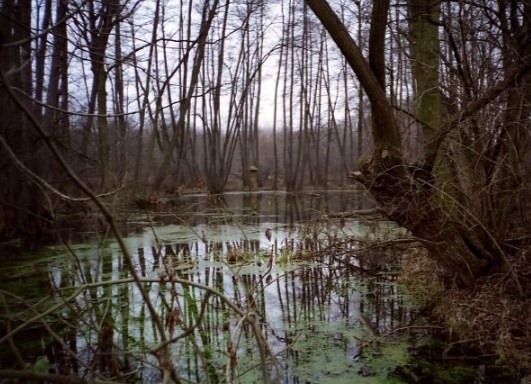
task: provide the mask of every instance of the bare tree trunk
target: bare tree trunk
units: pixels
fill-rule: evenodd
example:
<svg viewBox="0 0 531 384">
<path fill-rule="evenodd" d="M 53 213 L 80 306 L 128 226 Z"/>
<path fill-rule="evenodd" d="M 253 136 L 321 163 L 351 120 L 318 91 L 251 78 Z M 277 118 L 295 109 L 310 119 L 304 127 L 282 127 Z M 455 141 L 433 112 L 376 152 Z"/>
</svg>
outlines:
<svg viewBox="0 0 531 384">
<path fill-rule="evenodd" d="M 197 49 L 191 74 L 186 96 L 181 102 L 179 117 L 176 128 L 179 131 L 185 128 L 184 127 L 193 96 L 197 85 L 202 64 L 205 54 L 205 48 L 209 31 L 215 16 L 218 11 L 218 0 L 214 0 L 211 4 L 205 1 L 202 14 L 202 21 L 197 43 Z M 157 173 L 154 183 L 154 189 L 158 190 L 168 175 L 169 165 L 175 148 L 179 140 L 179 135 L 174 135 L 164 155 L 163 161 Z"/>
<path fill-rule="evenodd" d="M 408 0 L 409 22 L 411 41 L 411 50 L 414 91 L 416 99 L 417 118 L 421 126 L 422 136 L 424 145 L 433 140 L 434 136 L 440 129 L 442 116 L 441 104 L 439 70 L 440 59 L 439 38 L 440 1 Z M 445 143 L 441 147 L 437 157 L 434 171 L 437 183 L 441 191 L 441 199 L 445 204 L 448 210 L 457 210 L 453 197 L 458 196 L 459 190 L 455 174 L 452 170 L 451 164 L 452 159 L 446 155 L 447 149 Z"/>
<path fill-rule="evenodd" d="M 68 64 L 67 57 L 68 51 L 67 47 L 68 43 L 68 33 L 65 19 L 67 15 L 67 4 L 60 1 L 56 6 L 56 23 L 53 29 L 54 41 L 51 63 L 52 70 L 50 71 L 46 95 L 46 103 L 48 107 L 45 112 L 44 119 L 48 125 L 55 128 L 53 132 L 57 132 L 56 137 L 66 144 L 69 142 L 69 120 L 66 112 L 68 109 Z"/>
<path fill-rule="evenodd" d="M 497 185 L 492 189 L 493 193 L 486 196 L 489 200 L 496 196 L 501 202 L 495 206 L 489 201 L 490 210 L 488 209 L 490 227 L 494 229 L 499 241 L 504 238 L 509 227 L 511 216 L 520 211 L 519 217 L 527 217 L 525 213 L 528 208 L 528 203 L 525 198 L 529 193 L 522 192 L 522 187 L 528 183 L 529 167 L 526 175 L 526 156 L 531 148 L 531 101 L 531 74 L 527 73 L 521 80 L 522 87 L 513 87 L 508 90 L 502 121 L 503 128 L 500 134 L 498 145 L 493 148 L 493 155 L 487 161 L 487 181 Z M 531 48 L 529 42 L 531 35 L 531 6 L 530 2 L 524 2 L 522 20 L 514 16 L 514 6 L 502 1 L 498 1 L 500 12 L 499 12 L 504 41 L 503 58 L 506 76 L 510 76 L 509 70 L 517 66 L 520 59 L 531 57 Z M 519 225 L 526 226 L 525 221 Z"/>
<path fill-rule="evenodd" d="M 473 234 L 444 210 L 437 190 L 433 188 L 433 176 L 425 170 L 408 166 L 403 161 L 401 150 L 401 142 L 397 124 L 382 86 L 384 79 L 383 42 L 385 35 L 387 12 L 389 4 L 387 0 L 374 2 L 371 24 L 370 65 L 365 60 L 360 49 L 350 36 L 347 30 L 325 0 L 305 0 L 328 31 L 357 75 L 371 102 L 373 124 L 372 130 L 375 149 L 372 157 L 361 162 L 359 171 L 351 173 L 352 177 L 367 187 L 388 217 L 408 229 L 416 236 L 423 240 L 431 255 L 450 271 L 456 274 L 463 285 L 472 285 L 476 278 L 502 263 L 502 255 L 478 246 Z"/>
<path fill-rule="evenodd" d="M 296 26 L 296 10 L 297 4 L 292 1 L 289 5 L 288 24 L 285 31 L 287 40 L 289 43 L 289 48 L 286 55 L 286 72 L 284 76 L 285 82 L 284 103 L 290 104 L 284 107 L 284 112 L 287 116 L 284 126 L 284 154 L 285 184 L 287 191 L 295 191 L 300 188 L 303 175 L 298 173 L 301 168 L 302 156 L 305 149 L 305 135 L 307 135 L 305 122 L 307 118 L 305 101 L 303 88 L 306 84 L 299 84 L 300 90 L 296 96 L 297 84 L 296 79 L 302 76 L 304 79 L 304 72 L 297 73 L 297 61 Z"/>
<path fill-rule="evenodd" d="M 114 162 L 116 164 L 117 178 L 121 181 L 125 175 L 127 168 L 126 160 L 127 148 L 126 135 L 127 137 L 127 129 L 125 115 L 125 97 L 124 92 L 123 69 L 122 47 L 121 26 L 119 22 L 115 28 L 115 54 L 116 64 L 114 68 L 114 111 L 115 117 L 114 122 L 115 128 L 114 141 L 115 147 L 114 151 L 115 155 Z"/>
<path fill-rule="evenodd" d="M 301 45 L 302 49 L 300 53 L 299 66 L 298 70 L 301 81 L 299 95 L 299 123 L 298 146 L 297 157 L 295 162 L 294 177 L 294 190 L 298 191 L 302 190 L 309 163 L 310 165 L 309 152 L 309 133 L 312 128 L 312 123 L 310 113 L 311 105 L 311 88 L 312 82 L 310 81 L 311 65 L 309 61 L 308 46 L 310 44 L 311 32 L 308 23 L 308 7 L 303 3 L 303 11 Z"/>
<path fill-rule="evenodd" d="M 45 73 L 45 69 L 47 50 L 48 46 L 49 28 L 52 22 L 52 0 L 46 0 L 44 4 L 43 18 L 41 26 L 42 33 L 38 41 L 38 46 L 35 58 L 35 98 L 38 100 L 43 100 Z M 42 111 L 41 113 L 38 115 L 42 115 Z"/>
<path fill-rule="evenodd" d="M 32 179 L 28 171 L 40 173 L 45 163 L 40 148 L 42 143 L 33 132 L 26 114 L 22 112 L 15 101 L 16 95 L 11 87 L 17 88 L 30 95 L 32 94 L 32 84 L 33 76 L 30 58 L 31 50 L 25 42 L 31 42 L 31 26 L 32 0 L 6 1 L 0 3 L 0 88 L 0 156 L 0 166 L 2 170 L 0 178 L 0 239 L 10 239 L 16 236 L 27 235 L 34 239 L 39 238 L 44 239 L 44 233 L 51 228 L 52 223 L 42 188 L 38 180 Z M 34 106 L 24 101 L 27 111 L 34 111 Z"/>
<path fill-rule="evenodd" d="M 273 190 L 278 190 L 279 166 L 278 152 L 277 139 L 277 124 L 279 104 L 279 87 L 281 79 L 285 46 L 283 36 L 283 41 L 280 47 L 278 62 L 278 69 L 276 75 L 273 104 L 273 156 L 274 160 L 273 169 Z"/>
<path fill-rule="evenodd" d="M 223 135 L 221 103 L 222 84 L 224 71 L 225 49 L 225 40 L 223 37 L 216 53 L 211 49 L 212 55 L 211 60 L 212 78 L 215 79 L 214 90 L 212 95 L 210 116 L 207 120 L 205 132 L 205 156 L 206 182 L 208 190 L 213 193 L 221 193 L 224 189 L 230 172 L 236 144 L 241 132 L 243 119 L 243 100 L 238 101 L 238 91 L 244 92 L 245 85 L 241 83 L 237 86 L 240 80 L 239 73 L 243 65 L 244 57 L 244 52 L 239 52 L 235 72 L 231 77 L 231 84 L 228 115 L 226 119 L 225 133 Z M 221 22 L 220 35 L 225 38 L 229 13 L 228 3 Z M 247 144 L 245 139 L 243 145 Z M 241 44 L 245 43 L 242 39 Z M 204 116 L 208 116 L 205 112 Z"/>
<path fill-rule="evenodd" d="M 99 142 L 99 158 L 101 177 L 101 190 L 105 191 L 110 190 L 113 184 L 113 179 L 114 163 L 111 154 L 111 141 L 109 123 L 107 119 L 107 93 L 106 88 L 107 78 L 104 68 L 100 68 L 97 72 L 96 80 L 98 89 L 97 94 L 98 117 L 96 118 Z"/>
<path fill-rule="evenodd" d="M 264 9 L 266 4 L 262 3 L 257 6 L 260 8 L 259 13 L 256 42 L 257 46 L 256 47 L 255 64 L 257 67 L 257 74 L 256 79 L 253 83 L 255 84 L 254 88 L 255 90 L 251 100 L 256 100 L 254 107 L 253 132 L 253 157 L 252 161 L 253 165 L 259 166 L 260 160 L 260 113 L 262 94 L 262 65 L 264 49 L 264 39 L 265 35 L 264 24 L 265 13 Z"/>
<path fill-rule="evenodd" d="M 112 30 L 119 21 L 120 11 L 121 10 L 119 1 L 115 0 L 105 0 L 100 4 L 90 0 L 87 4 L 88 10 L 88 33 L 87 40 L 89 43 L 89 49 L 91 69 L 93 74 L 93 85 L 89 110 L 90 114 L 92 108 L 97 107 L 98 115 L 96 119 L 98 138 L 98 145 L 100 172 L 101 183 L 100 186 L 102 190 L 110 190 L 113 184 L 114 170 L 113 160 L 111 156 L 110 130 L 109 123 L 107 119 L 107 92 L 106 88 L 108 75 L 106 67 L 106 61 L 107 57 L 106 52 Z M 85 130 L 85 136 L 82 144 L 85 151 L 88 144 L 88 139 L 92 123 L 92 118 L 89 118 Z"/>
<path fill-rule="evenodd" d="M 147 183 L 142 185 L 139 182 L 148 180 L 147 174 L 151 167 L 152 157 L 152 151 L 150 147 L 145 152 L 145 133 L 147 122 L 147 115 L 150 110 L 150 101 L 152 76 L 148 75 L 145 80 L 145 84 L 142 83 L 137 56 L 135 52 L 137 48 L 133 45 L 133 57 L 135 72 L 135 85 L 137 94 L 144 97 L 137 97 L 137 104 L 139 112 L 139 124 L 136 142 L 136 155 L 134 171 L 134 178 L 135 192 L 138 192 L 141 188 L 145 188 Z M 156 47 L 157 38 L 160 19 L 160 0 L 157 0 L 154 14 L 146 67 L 151 69 L 154 59 L 154 54 Z M 135 38 L 134 25 L 131 30 L 134 45 L 136 40 Z M 156 124 L 153 124 L 153 129 L 156 130 Z"/>
</svg>

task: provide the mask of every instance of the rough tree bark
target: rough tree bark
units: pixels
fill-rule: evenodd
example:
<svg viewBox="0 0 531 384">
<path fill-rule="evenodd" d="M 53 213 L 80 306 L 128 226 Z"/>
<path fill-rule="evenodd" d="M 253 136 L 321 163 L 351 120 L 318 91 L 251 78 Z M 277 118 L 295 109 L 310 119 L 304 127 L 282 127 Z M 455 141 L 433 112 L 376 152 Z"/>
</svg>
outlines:
<svg viewBox="0 0 531 384">
<path fill-rule="evenodd" d="M 351 177 L 366 187 L 389 219 L 408 229 L 415 236 L 422 240 L 430 255 L 445 267 L 447 271 L 455 274 L 462 285 L 472 286 L 477 278 L 499 268 L 504 264 L 504 255 L 496 247 L 488 248 L 478 242 L 476 234 L 463 223 L 444 208 L 440 193 L 435 186 L 436 182 L 432 166 L 423 167 L 406 164 L 403 157 L 399 129 L 390 104 L 385 93 L 385 83 L 383 53 L 387 15 L 389 0 L 381 0 L 373 2 L 373 10 L 370 41 L 370 63 L 366 61 L 359 47 L 349 34 L 348 30 L 325 0 L 305 0 L 332 38 L 357 76 L 370 101 L 373 121 L 372 134 L 374 149 L 371 157 L 360 159 L 359 169 L 351 173 Z M 438 153 L 438 147 L 452 128 L 452 118 L 447 124 L 443 124 L 426 147 L 428 154 Z"/>
</svg>

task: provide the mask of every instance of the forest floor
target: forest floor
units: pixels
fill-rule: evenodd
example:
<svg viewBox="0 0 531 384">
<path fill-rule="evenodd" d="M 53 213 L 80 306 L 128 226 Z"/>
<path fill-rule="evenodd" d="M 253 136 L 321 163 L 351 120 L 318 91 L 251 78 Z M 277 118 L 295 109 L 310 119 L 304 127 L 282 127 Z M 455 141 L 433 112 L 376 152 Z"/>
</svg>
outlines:
<svg viewBox="0 0 531 384">
<path fill-rule="evenodd" d="M 474 287 L 467 289 L 458 288 L 428 256 L 424 248 L 411 248 L 403 261 L 403 273 L 400 278 L 425 312 L 431 319 L 444 327 L 441 337 L 445 343 L 440 359 L 468 361 L 475 366 L 477 371 L 474 383 L 502 383 L 531 384 L 531 264 L 529 259 L 531 247 L 527 246 L 521 248 L 510 257 L 511 270 L 505 273 L 494 274 L 479 280 Z"/>
</svg>

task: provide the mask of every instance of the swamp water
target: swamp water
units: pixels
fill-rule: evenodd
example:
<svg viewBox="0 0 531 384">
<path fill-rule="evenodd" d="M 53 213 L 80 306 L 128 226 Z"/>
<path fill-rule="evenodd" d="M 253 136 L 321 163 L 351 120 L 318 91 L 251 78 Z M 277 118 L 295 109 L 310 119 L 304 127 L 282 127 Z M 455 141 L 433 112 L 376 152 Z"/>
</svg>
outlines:
<svg viewBox="0 0 531 384">
<path fill-rule="evenodd" d="M 133 233 L 123 236 L 140 282 L 135 284 L 122 251 L 115 240 L 100 233 L 89 242 L 48 246 L 34 253 L 3 254 L 0 287 L 1 324 L 0 345 L 0 370 L 16 366 L 17 355 L 35 371 L 74 375 L 92 380 L 111 380 L 139 383 L 160 383 L 163 379 L 158 358 L 162 347 L 168 345 L 171 363 L 182 382 L 207 383 L 261 383 L 267 381 L 285 383 L 400 383 L 392 374 L 396 367 L 407 362 L 409 334 L 403 333 L 414 313 L 395 279 L 396 263 L 400 251 L 376 245 L 375 240 L 392 240 L 404 235 L 404 231 L 389 222 L 366 217 L 346 217 L 338 213 L 369 208 L 362 195 L 351 191 L 304 195 L 297 197 L 280 194 L 228 194 L 214 201 L 203 196 L 185 196 L 175 200 L 167 212 L 131 213 L 123 231 L 135 229 Z M 63 239 L 75 238 L 75 228 L 63 235 Z"/>
</svg>

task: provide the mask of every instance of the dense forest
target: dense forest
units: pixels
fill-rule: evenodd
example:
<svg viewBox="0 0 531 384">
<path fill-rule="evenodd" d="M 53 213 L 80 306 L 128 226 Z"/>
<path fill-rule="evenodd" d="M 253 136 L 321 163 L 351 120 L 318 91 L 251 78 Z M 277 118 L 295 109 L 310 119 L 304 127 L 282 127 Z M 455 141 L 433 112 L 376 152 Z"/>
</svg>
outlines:
<svg viewBox="0 0 531 384">
<path fill-rule="evenodd" d="M 503 269 L 506 262 L 502 245 L 510 229 L 512 238 L 522 237 L 511 226 L 525 228 L 529 194 L 529 105 L 530 4 L 518 1 L 436 2 L 334 2 L 314 1 L 262 2 L 185 1 L 175 2 L 94 1 L 76 2 L 19 0 L 2 2 L 1 103 L 2 174 L 0 228 L 4 239 L 22 232 L 37 234 L 52 221 L 54 211 L 78 199 L 80 185 L 98 194 L 121 193 L 125 196 L 174 193 L 197 187 L 218 194 L 230 188 L 247 189 L 251 167 L 259 168 L 261 187 L 296 191 L 311 186 L 324 188 L 348 186 L 350 177 L 367 187 L 389 217 L 424 239 L 453 239 L 451 255 L 440 254 L 439 246 L 432 246 L 433 253 L 466 284 L 487 271 Z"/>
<path fill-rule="evenodd" d="M 507 0 L 444 1 L 256 0 L 237 1 L 221 0 L 97 0 L 0 0 L 0 238 L 39 237 L 53 230 L 57 215 L 66 210 L 83 210 L 86 200 L 92 200 L 113 227 L 113 217 L 104 200 L 106 196 L 116 196 L 123 201 L 158 199 L 192 191 L 213 194 L 251 189 L 251 171 L 258 169 L 258 188 L 294 192 L 310 189 L 364 188 L 378 205 L 380 212 L 412 234 L 460 288 L 471 288 L 486 276 L 507 276 L 516 295 L 525 298 L 530 288 L 527 255 L 530 240 L 531 212 L 531 1 Z"/>
</svg>

